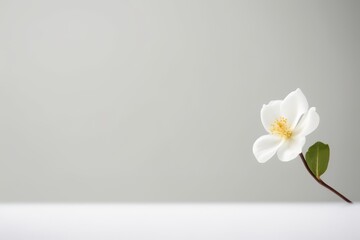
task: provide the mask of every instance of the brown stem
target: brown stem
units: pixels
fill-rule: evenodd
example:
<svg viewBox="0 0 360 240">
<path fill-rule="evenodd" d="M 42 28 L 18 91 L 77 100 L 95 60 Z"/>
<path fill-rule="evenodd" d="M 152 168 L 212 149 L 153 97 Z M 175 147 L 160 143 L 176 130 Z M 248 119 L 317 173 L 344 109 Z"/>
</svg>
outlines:
<svg viewBox="0 0 360 240">
<path fill-rule="evenodd" d="M 327 184 L 319 178 L 316 177 L 312 172 L 307 164 L 307 163 L 303 154 L 301 153 L 299 154 L 305 167 L 310 174 L 318 183 L 331 191 L 340 197 L 345 201 L 349 203 L 353 203 L 350 200 L 343 195 Z"/>
</svg>

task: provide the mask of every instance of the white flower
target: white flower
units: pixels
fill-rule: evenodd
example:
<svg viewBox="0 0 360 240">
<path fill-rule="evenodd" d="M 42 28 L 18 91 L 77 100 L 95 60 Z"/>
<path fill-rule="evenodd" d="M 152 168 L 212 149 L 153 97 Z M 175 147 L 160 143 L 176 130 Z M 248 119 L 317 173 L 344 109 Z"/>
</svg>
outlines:
<svg viewBox="0 0 360 240">
<path fill-rule="evenodd" d="M 267 161 L 277 153 L 278 158 L 282 161 L 290 161 L 297 157 L 301 152 L 306 140 L 305 137 L 316 129 L 319 123 L 319 116 L 316 111 L 315 107 L 308 109 L 308 103 L 306 98 L 300 89 L 297 89 L 289 94 L 284 100 L 279 100 L 271 101 L 266 105 L 264 104 L 261 110 L 261 120 L 264 127 L 269 134 L 262 136 L 256 140 L 253 146 L 253 152 L 257 160 L 261 163 L 263 163 Z"/>
</svg>

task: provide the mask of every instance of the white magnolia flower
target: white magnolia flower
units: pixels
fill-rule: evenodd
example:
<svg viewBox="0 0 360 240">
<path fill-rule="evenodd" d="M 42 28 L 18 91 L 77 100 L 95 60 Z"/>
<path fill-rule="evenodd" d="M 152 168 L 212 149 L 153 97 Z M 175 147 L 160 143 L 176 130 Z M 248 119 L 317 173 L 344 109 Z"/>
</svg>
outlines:
<svg viewBox="0 0 360 240">
<path fill-rule="evenodd" d="M 263 163 L 267 161 L 277 153 L 278 157 L 281 161 L 290 161 L 297 157 L 301 152 L 306 140 L 305 137 L 316 129 L 319 123 L 319 116 L 316 111 L 315 107 L 308 109 L 308 103 L 306 98 L 300 89 L 297 89 L 289 94 L 284 100 L 279 100 L 271 101 L 266 105 L 264 104 L 261 110 L 261 121 L 268 134 L 260 137 L 255 142 L 253 146 L 253 152 L 257 160 L 261 163 Z"/>
</svg>

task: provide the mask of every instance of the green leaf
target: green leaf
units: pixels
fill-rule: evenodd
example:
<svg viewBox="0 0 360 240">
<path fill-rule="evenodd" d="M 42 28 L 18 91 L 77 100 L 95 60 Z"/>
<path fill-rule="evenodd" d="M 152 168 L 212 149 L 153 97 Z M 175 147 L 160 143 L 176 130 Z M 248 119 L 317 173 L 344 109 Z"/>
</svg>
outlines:
<svg viewBox="0 0 360 240">
<path fill-rule="evenodd" d="M 329 145 L 325 144 L 321 142 L 317 142 L 309 148 L 306 154 L 306 161 L 309 167 L 315 176 L 316 176 L 319 180 L 321 175 L 325 172 L 328 166 L 329 159 L 330 153 Z"/>
</svg>

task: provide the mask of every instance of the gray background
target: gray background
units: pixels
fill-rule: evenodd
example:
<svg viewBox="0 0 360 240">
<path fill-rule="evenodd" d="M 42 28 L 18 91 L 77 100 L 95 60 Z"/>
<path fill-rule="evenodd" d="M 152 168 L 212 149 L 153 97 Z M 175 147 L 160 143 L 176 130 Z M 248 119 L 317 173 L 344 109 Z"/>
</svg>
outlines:
<svg viewBox="0 0 360 240">
<path fill-rule="evenodd" d="M 259 115 L 262 104 L 274 99 L 281 99 L 298 87 L 303 90 L 311 106 L 316 106 L 321 118 L 320 126 L 307 140 L 304 151 L 317 140 L 329 143 L 331 148 L 331 161 L 323 179 L 352 200 L 360 200 L 359 121 L 360 27 L 360 1 L 156 1 L 25 1 L 0 1 L 0 202 L 47 201 L 65 202 L 76 201 L 160 201 L 341 201 L 338 197 L 318 185 L 305 170 L 299 158 L 284 164 L 275 157 L 265 164 L 258 164 L 252 153 L 252 145 L 256 138 L 265 133 Z"/>
</svg>

